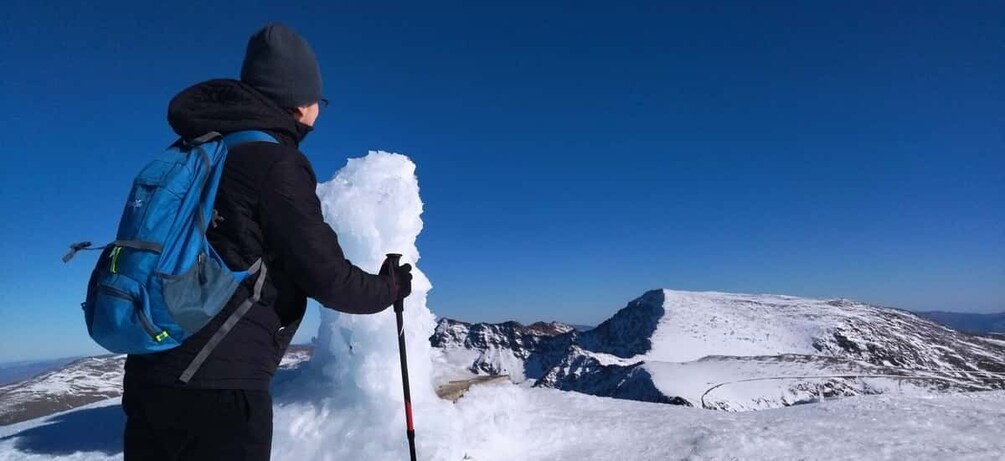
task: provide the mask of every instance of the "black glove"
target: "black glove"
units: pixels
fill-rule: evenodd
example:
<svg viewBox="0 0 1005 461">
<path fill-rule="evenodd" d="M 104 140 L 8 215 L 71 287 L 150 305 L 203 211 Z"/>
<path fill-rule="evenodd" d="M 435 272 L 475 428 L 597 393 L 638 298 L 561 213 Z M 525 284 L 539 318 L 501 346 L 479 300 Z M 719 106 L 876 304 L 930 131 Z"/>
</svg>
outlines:
<svg viewBox="0 0 1005 461">
<path fill-rule="evenodd" d="M 411 264 L 406 264 L 399 266 L 392 272 L 389 260 L 386 259 L 380 270 L 379 275 L 391 277 L 394 290 L 394 298 L 395 302 L 406 298 L 411 292 L 411 286 L 412 276 L 411 272 L 412 268 Z"/>
</svg>

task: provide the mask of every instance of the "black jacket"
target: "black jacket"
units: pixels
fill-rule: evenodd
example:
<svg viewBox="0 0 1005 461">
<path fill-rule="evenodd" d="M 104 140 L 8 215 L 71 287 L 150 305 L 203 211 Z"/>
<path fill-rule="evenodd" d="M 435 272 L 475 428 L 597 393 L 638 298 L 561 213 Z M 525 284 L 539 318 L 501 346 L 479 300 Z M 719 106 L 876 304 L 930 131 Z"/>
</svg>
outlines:
<svg viewBox="0 0 1005 461">
<path fill-rule="evenodd" d="M 324 222 L 316 191 L 317 179 L 308 159 L 297 148 L 310 129 L 253 88 L 235 80 L 210 80 L 184 90 L 169 103 L 168 121 L 179 136 L 189 140 L 213 131 L 224 134 L 245 130 L 263 130 L 273 135 L 280 144 L 261 142 L 239 144 L 229 152 L 214 206 L 223 220 L 208 233 L 209 241 L 232 270 L 245 270 L 261 256 L 269 270 L 260 300 L 217 347 L 186 387 L 216 389 L 268 389 L 273 375 L 304 314 L 308 297 L 338 311 L 361 314 L 379 312 L 393 303 L 393 287 L 388 277 L 368 274 L 345 259 L 334 231 Z M 244 282 L 221 313 L 206 327 L 175 349 L 151 355 L 130 355 L 126 361 L 126 387 L 144 385 L 183 386 L 178 377 L 230 313 L 250 295 L 255 276 Z"/>
</svg>

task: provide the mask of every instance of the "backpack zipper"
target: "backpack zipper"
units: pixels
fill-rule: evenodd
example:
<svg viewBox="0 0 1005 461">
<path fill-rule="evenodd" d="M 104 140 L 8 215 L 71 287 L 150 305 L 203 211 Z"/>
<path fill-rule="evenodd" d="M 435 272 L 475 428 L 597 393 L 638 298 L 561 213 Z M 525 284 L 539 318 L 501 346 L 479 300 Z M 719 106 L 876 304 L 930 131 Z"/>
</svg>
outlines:
<svg viewBox="0 0 1005 461">
<path fill-rule="evenodd" d="M 131 301 L 135 302 L 135 297 L 128 293 L 124 291 L 110 286 L 104 285 L 99 285 L 99 290 L 104 292 L 112 296 Z"/>
<path fill-rule="evenodd" d="M 150 337 L 157 342 L 161 342 L 168 337 L 166 331 L 158 333 L 151 322 L 139 308 L 135 308 L 135 314 L 143 328 Z M 100 285 L 99 290 L 104 292 L 108 295 L 133 302 L 135 307 L 135 297 L 125 291 L 105 285 Z"/>
<path fill-rule="evenodd" d="M 119 255 L 123 247 L 119 246 L 115 246 L 112 251 L 110 255 L 111 262 L 110 265 L 110 269 L 111 273 L 117 273 L 117 266 Z"/>
</svg>

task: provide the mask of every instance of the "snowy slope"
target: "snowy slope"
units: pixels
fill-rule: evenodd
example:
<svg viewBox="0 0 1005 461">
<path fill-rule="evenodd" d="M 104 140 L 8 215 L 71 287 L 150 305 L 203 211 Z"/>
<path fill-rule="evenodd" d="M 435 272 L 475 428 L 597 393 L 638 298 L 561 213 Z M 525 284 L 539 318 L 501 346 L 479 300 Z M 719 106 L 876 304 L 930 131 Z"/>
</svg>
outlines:
<svg viewBox="0 0 1005 461">
<path fill-rule="evenodd" d="M 683 362 L 713 355 L 756 356 L 784 354 L 808 354 L 850 358 L 875 364 L 911 368 L 982 370 L 1004 371 L 1001 348 L 982 339 L 954 331 L 905 311 L 878 307 L 846 300 L 818 300 L 785 296 L 732 294 L 711 292 L 699 293 L 663 290 L 665 313 L 652 336 L 652 348 L 645 356 L 646 360 Z"/>
<path fill-rule="evenodd" d="M 76 360 L 65 366 L 19 382 L 0 387 L 0 426 L 36 418 L 75 408 L 121 395 L 125 355 L 92 357 Z M 280 365 L 280 369 L 292 369 L 305 362 L 310 358 L 312 349 L 304 346 L 291 346 Z"/>
<path fill-rule="evenodd" d="M 120 395 L 125 356 L 102 356 L 77 360 L 62 368 L 54 370 L 24 381 L 0 387 L 0 425 L 5 425 L 67 410 Z"/>
<path fill-rule="evenodd" d="M 0 386 L 3 386 L 21 381 L 55 369 L 60 368 L 78 359 L 78 356 L 73 358 L 64 358 L 47 360 L 31 361 L 24 361 L 12 362 L 0 364 Z"/>
<path fill-rule="evenodd" d="M 614 458 L 634 461 L 755 459 L 762 460 L 998 460 L 1005 451 L 1005 438 L 1001 437 L 1005 414 L 1005 391 L 935 396 L 865 396 L 758 412 L 728 413 L 596 397 L 547 389 L 529 389 L 512 386 L 486 386 L 473 389 L 454 406 L 462 434 L 461 457 L 441 457 L 422 450 L 423 423 L 436 416 L 417 414 L 419 459 L 431 461 L 455 461 L 462 458 L 474 461 L 550 460 L 607 461 Z M 121 414 L 117 398 L 64 414 L 0 428 L 0 461 L 53 460 L 98 461 L 121 459 Z M 290 434 L 313 430 L 301 423 L 315 411 L 309 404 L 277 406 L 272 459 L 279 461 L 308 461 L 346 458 L 325 457 L 326 445 L 312 447 L 317 456 L 302 457 L 301 439 Z M 324 443 L 335 448 L 344 438 L 334 437 Z M 368 438 L 364 432 L 349 437 Z"/>
<path fill-rule="evenodd" d="M 550 365 L 550 360 L 540 357 L 542 350 L 564 349 L 567 345 L 553 345 L 554 339 L 574 330 L 573 326 L 556 322 L 547 323 L 539 322 L 525 326 L 517 322 L 506 322 L 499 324 L 472 324 L 444 318 L 439 321 L 430 340 L 432 346 L 443 350 L 445 357 L 466 359 L 471 358 L 464 366 L 475 374 L 502 375 L 509 376 L 513 382 L 521 382 L 528 379 L 528 375 L 535 378 L 540 377 Z"/>
<path fill-rule="evenodd" d="M 1005 419 L 1005 393 L 999 392 L 933 397 L 881 396 L 857 397 L 815 405 L 807 405 L 760 412 L 726 413 L 600 398 L 574 394 L 532 390 L 524 395 L 511 396 L 489 389 L 475 389 L 461 404 L 466 413 L 508 413 L 488 406 L 525 408 L 508 426 L 496 428 L 518 443 L 502 456 L 472 450 L 472 458 L 480 461 L 510 459 L 535 460 L 700 460 L 752 459 L 763 460 L 904 460 L 998 460 L 1005 451 L 1005 441 L 1001 436 L 1001 425 Z"/>
<path fill-rule="evenodd" d="M 784 296 L 654 290 L 635 300 L 594 329 L 585 332 L 571 331 L 538 335 L 531 341 L 512 341 L 519 332 L 501 325 L 469 325 L 442 319 L 432 343 L 445 345 L 447 355 L 461 347 L 477 355 L 468 370 L 485 374 L 504 374 L 502 370 L 523 369 L 523 373 L 510 371 L 510 377 L 523 377 L 539 386 L 626 399 L 732 410 L 766 409 L 834 397 L 891 392 L 930 392 L 1002 389 L 1005 385 L 1005 342 L 960 333 L 901 310 L 872 306 L 842 299 L 820 300 Z M 706 390 L 724 383 L 712 392 L 702 401 Z M 847 375 L 872 377 L 850 379 Z M 459 333 L 469 333 L 458 341 Z"/>
<path fill-rule="evenodd" d="M 760 410 L 820 401 L 840 397 L 889 393 L 920 395 L 929 395 L 940 385 L 949 385 L 957 380 L 932 373 L 912 373 L 905 370 L 852 361 L 807 355 L 775 355 L 777 356 L 743 357 L 711 356 L 694 361 L 680 363 L 645 361 L 637 365 L 648 372 L 655 388 L 665 395 L 674 395 L 703 408 L 733 411 Z M 955 389 L 968 389 L 965 385 Z"/>
<path fill-rule="evenodd" d="M 840 303 L 829 304 L 821 301 L 779 296 L 757 296 L 721 293 L 697 293 L 663 290 L 664 314 L 651 338 L 653 348 L 644 355 L 646 360 L 673 362 L 685 362 L 713 355 L 732 355 L 761 356 L 787 353 L 798 354 L 811 354 L 818 352 L 813 345 L 856 312 L 840 309 Z M 857 317 L 858 322 L 866 322 L 865 318 Z"/>
</svg>

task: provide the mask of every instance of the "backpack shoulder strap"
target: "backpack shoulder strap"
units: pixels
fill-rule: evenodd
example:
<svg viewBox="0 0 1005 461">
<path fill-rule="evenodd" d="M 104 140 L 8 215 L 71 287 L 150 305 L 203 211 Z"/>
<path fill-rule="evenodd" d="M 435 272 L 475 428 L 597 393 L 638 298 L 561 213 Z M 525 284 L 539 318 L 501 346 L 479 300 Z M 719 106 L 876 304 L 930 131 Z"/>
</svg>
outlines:
<svg viewBox="0 0 1005 461">
<path fill-rule="evenodd" d="M 255 304 L 260 301 L 262 289 L 267 276 L 267 269 L 262 260 L 258 259 L 248 270 L 249 274 L 258 274 L 253 287 L 252 295 L 247 299 L 232 313 L 228 317 L 197 354 L 179 378 L 180 383 L 187 384 L 201 367 L 205 361 L 213 351 L 251 308 Z"/>
<path fill-rule="evenodd" d="M 251 296 L 247 299 L 233 312 L 227 318 L 196 355 L 179 378 L 180 382 L 187 385 L 209 356 L 250 309 L 255 304 L 260 300 L 262 290 L 267 274 L 267 269 L 263 261 L 259 258 L 248 270 L 249 275 L 257 275 Z M 262 142 L 279 143 L 274 137 L 265 132 L 254 130 L 236 132 L 223 136 L 222 140 L 229 150 L 240 144 L 250 142 Z"/>
</svg>

